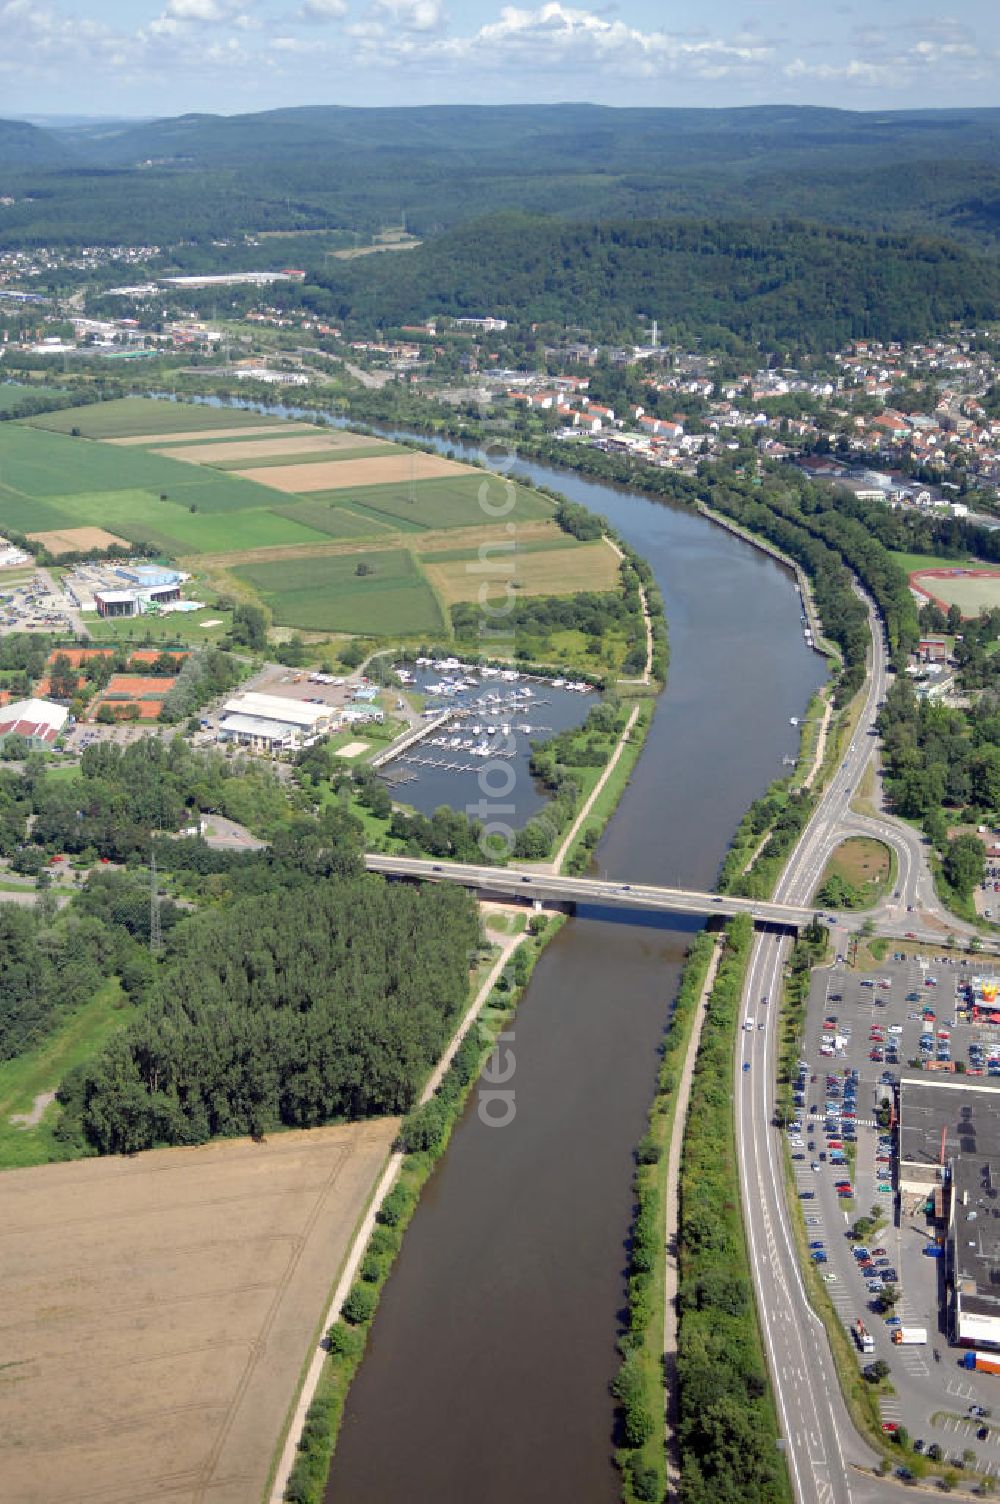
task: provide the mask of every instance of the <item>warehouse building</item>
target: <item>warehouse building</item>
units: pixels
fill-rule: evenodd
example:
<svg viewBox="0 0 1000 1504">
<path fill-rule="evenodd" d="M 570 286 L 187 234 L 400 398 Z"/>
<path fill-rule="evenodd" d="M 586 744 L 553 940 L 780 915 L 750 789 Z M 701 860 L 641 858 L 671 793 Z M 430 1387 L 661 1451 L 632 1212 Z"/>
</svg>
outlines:
<svg viewBox="0 0 1000 1504">
<path fill-rule="evenodd" d="M 915 1074 L 901 1079 L 899 1103 L 899 1190 L 927 1195 L 938 1227 L 945 1235 L 945 1276 L 949 1303 L 948 1326 L 953 1340 L 961 1345 L 1000 1350 L 1000 1086 L 984 1079 L 958 1075 L 929 1078 Z"/>
<path fill-rule="evenodd" d="M 330 728 L 331 720 L 337 713 L 332 707 L 249 691 L 226 702 L 219 728 L 219 741 L 240 744 L 252 751 L 267 753 L 290 750 L 310 743 Z"/>
</svg>

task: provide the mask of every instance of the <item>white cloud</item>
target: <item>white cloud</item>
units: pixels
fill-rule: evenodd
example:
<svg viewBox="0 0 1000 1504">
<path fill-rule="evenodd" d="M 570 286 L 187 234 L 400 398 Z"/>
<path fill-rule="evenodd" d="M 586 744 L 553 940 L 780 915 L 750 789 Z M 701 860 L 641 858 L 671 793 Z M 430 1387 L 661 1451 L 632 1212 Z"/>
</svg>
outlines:
<svg viewBox="0 0 1000 1504">
<path fill-rule="evenodd" d="M 429 32 L 439 30 L 442 26 L 445 19 L 443 7 L 439 0 L 376 0 L 372 8 L 375 16 L 384 16 L 396 27 L 408 32 Z"/>
<path fill-rule="evenodd" d="M 164 13 L 165 18 L 184 22 L 189 21 L 204 23 L 218 23 L 228 19 L 227 7 L 218 0 L 168 0 Z"/>
<path fill-rule="evenodd" d="M 735 71 L 755 70 L 773 55 L 773 47 L 745 35 L 729 40 L 656 30 L 646 32 L 614 16 L 566 6 L 559 0 L 548 0 L 536 10 L 504 5 L 497 19 L 466 35 L 452 34 L 429 37 L 420 34 L 430 28 L 430 15 L 439 11 L 437 0 L 377 0 L 372 15 L 388 15 L 402 23 L 397 31 L 383 24 L 351 28 L 370 62 L 472 63 L 495 69 L 514 67 L 545 71 L 590 67 L 620 74 L 649 77 L 685 71 L 706 78 L 721 78 Z M 427 19 L 422 27 L 404 23 L 417 12 Z"/>
<path fill-rule="evenodd" d="M 346 0 L 304 0 L 304 2 L 294 13 L 290 19 L 304 24 L 323 23 L 341 19 L 347 14 Z"/>
</svg>

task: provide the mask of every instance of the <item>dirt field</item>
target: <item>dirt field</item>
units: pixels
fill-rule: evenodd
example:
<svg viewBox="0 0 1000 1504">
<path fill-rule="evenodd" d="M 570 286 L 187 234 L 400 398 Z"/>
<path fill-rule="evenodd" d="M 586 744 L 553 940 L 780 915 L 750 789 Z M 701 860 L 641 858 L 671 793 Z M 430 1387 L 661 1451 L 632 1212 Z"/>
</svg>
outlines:
<svg viewBox="0 0 1000 1504">
<path fill-rule="evenodd" d="M 276 422 L 258 425 L 190 430 L 145 434 L 114 438 L 109 438 L 103 441 L 119 446 L 137 446 L 163 444 L 205 443 L 209 435 L 217 439 L 241 438 L 259 434 L 275 434 Z M 284 434 L 297 431 L 315 432 L 314 425 L 305 423 L 284 423 L 279 430 Z"/>
<path fill-rule="evenodd" d="M 957 604 L 964 618 L 970 618 L 983 612 L 1000 606 L 1000 570 L 951 568 L 947 569 L 918 571 L 911 575 L 910 585 L 946 611 L 950 605 Z"/>
<path fill-rule="evenodd" d="M 185 446 L 153 451 L 173 458 L 201 464 L 239 460 L 267 459 L 271 457 L 372 447 L 372 442 L 359 435 L 317 433 L 314 428 L 311 433 L 304 433 L 299 437 L 271 437 L 219 443 L 201 442 Z"/>
<path fill-rule="evenodd" d="M 528 552 L 514 556 L 497 551 L 490 557 L 485 571 L 477 555 L 440 562 L 426 559 L 424 567 L 428 577 L 447 605 L 462 601 L 476 601 L 485 583 L 489 597 L 503 598 L 509 582 L 516 596 L 549 595 L 567 595 L 582 591 L 604 592 L 614 590 L 619 584 L 619 559 L 604 541 Z"/>
<path fill-rule="evenodd" d="M 387 1154 L 399 1122 L 385 1122 L 283 1134 L 259 1146 L 246 1140 L 10 1171 L 0 1176 L 0 1316 L 4 1337 L 0 1384 L 0 1492 L 16 1504 L 153 1504 L 258 1504 L 302 1367 L 350 1237 Z"/>
<path fill-rule="evenodd" d="M 344 460 L 323 464 L 276 466 L 230 472 L 238 477 L 260 483 L 289 494 L 304 494 L 315 491 L 339 490 L 354 487 L 405 483 L 411 478 L 415 481 L 449 476 L 462 476 L 470 474 L 469 468 L 439 456 L 415 453 L 356 460 Z"/>
<path fill-rule="evenodd" d="M 130 546 L 128 541 L 99 527 L 92 526 L 27 534 L 29 540 L 41 543 L 52 555 L 74 552 L 83 552 L 105 549 L 112 545 L 119 545 L 126 549 Z"/>
</svg>

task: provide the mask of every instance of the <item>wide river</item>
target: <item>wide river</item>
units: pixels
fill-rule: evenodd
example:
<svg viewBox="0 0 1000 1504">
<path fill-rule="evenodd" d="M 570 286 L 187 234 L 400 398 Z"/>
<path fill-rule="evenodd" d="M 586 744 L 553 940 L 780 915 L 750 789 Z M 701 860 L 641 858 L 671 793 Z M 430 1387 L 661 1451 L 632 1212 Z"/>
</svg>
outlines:
<svg viewBox="0 0 1000 1504">
<path fill-rule="evenodd" d="M 612 1462 L 614 1403 L 609 1386 L 618 1366 L 634 1147 L 643 1133 L 662 1039 L 694 921 L 628 920 L 619 912 L 583 909 L 546 949 L 519 1008 L 513 1031 L 515 1116 L 505 1128 L 486 1126 L 475 1091 L 407 1231 L 400 1256 L 383 1294 L 366 1355 L 349 1396 L 325 1504 L 612 1504 L 619 1484 Z M 743 812 L 797 749 L 798 733 L 791 725 L 824 677 L 824 663 L 804 642 L 793 578 L 770 558 L 696 515 L 550 467 L 518 461 L 516 469 L 603 514 L 651 564 L 665 601 L 670 641 L 670 670 L 639 765 L 596 853 L 596 867 L 612 878 L 709 888 Z"/>
<path fill-rule="evenodd" d="M 619 1496 L 612 1461 L 614 1402 L 608 1388 L 618 1363 L 615 1343 L 622 1317 L 633 1147 L 640 1138 L 691 923 L 634 922 L 591 909 L 569 922 L 543 955 L 519 1009 L 513 1031 L 515 1118 L 504 1128 L 485 1126 L 475 1091 L 407 1232 L 401 1254 L 383 1295 L 366 1356 L 350 1393 L 326 1498 L 328 1504 L 551 1504 L 609 1504 Z M 798 747 L 791 723 L 824 677 L 824 664 L 804 643 L 797 592 L 787 572 L 756 550 L 696 516 L 550 468 L 519 461 L 517 469 L 606 515 L 652 566 L 664 597 L 670 636 L 670 673 L 639 766 L 595 856 L 598 869 L 623 880 L 710 886 L 741 815 Z"/>
</svg>

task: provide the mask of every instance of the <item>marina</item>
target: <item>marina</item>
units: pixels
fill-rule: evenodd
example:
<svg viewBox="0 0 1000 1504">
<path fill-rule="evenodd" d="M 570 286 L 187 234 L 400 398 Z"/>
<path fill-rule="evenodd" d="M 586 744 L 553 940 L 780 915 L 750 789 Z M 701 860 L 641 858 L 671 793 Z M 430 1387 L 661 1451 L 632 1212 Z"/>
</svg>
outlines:
<svg viewBox="0 0 1000 1504">
<path fill-rule="evenodd" d="M 529 770 L 533 743 L 582 724 L 599 693 L 589 682 L 562 677 L 546 678 L 517 669 L 468 664 L 456 658 L 417 660 L 393 664 L 393 672 L 405 689 L 427 697 L 421 714 L 426 724 L 415 729 L 394 754 L 379 758 L 379 773 L 390 787 L 406 787 L 406 802 L 427 815 L 443 804 L 474 809 L 483 800 L 482 780 L 495 778 L 506 785 L 503 814 L 521 824 L 546 803 Z"/>
</svg>

